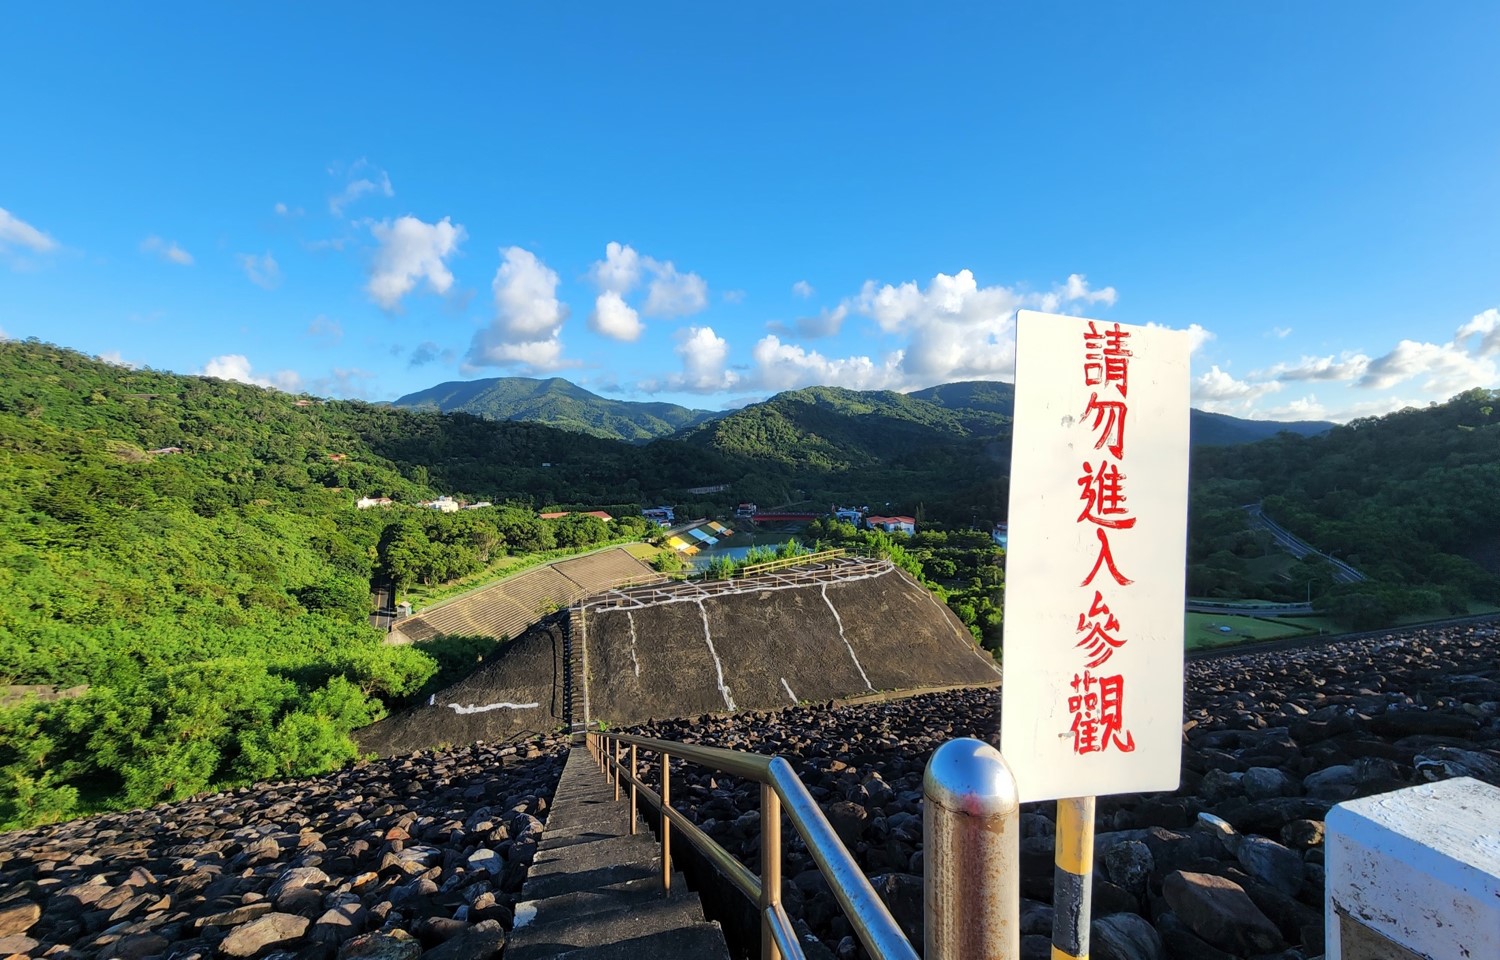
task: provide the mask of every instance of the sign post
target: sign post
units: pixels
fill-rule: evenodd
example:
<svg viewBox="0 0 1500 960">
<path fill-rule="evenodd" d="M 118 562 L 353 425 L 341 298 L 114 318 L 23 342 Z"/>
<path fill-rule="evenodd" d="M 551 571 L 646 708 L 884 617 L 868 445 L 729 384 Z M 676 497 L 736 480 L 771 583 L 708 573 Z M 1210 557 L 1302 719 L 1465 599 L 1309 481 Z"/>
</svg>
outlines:
<svg viewBox="0 0 1500 960">
<path fill-rule="evenodd" d="M 1022 801 L 1058 800 L 1053 958 L 1087 957 L 1095 796 L 1178 788 L 1180 773 L 1189 397 L 1189 340 L 1185 332 L 1021 311 L 1017 323 L 1017 358 L 1006 580 L 1001 741 Z"/>
</svg>

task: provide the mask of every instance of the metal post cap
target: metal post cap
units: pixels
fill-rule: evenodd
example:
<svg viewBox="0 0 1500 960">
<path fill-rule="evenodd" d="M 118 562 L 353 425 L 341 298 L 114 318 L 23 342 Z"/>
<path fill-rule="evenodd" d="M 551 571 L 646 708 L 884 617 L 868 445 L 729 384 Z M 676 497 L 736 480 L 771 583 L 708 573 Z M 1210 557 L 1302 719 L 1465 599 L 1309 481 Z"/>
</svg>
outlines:
<svg viewBox="0 0 1500 960">
<path fill-rule="evenodd" d="M 1001 753 L 989 744 L 974 738 L 957 738 L 944 743 L 933 753 L 924 773 L 924 794 L 927 799 L 946 809 L 970 815 L 987 817 L 1005 815 L 1017 810 L 1020 802 L 1016 782 Z"/>
</svg>

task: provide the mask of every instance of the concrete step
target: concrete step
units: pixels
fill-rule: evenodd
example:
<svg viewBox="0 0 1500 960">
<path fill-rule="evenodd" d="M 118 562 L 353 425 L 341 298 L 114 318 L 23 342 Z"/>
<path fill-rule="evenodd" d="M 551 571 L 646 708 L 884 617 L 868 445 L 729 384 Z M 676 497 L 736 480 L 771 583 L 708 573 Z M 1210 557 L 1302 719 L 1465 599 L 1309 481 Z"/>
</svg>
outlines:
<svg viewBox="0 0 1500 960">
<path fill-rule="evenodd" d="M 559 895 L 540 901 L 523 901 L 517 904 L 515 911 L 515 923 L 518 930 L 531 923 L 546 924 L 561 919 L 586 916 L 611 911 L 626 906 L 664 901 L 669 898 L 663 895 L 659 876 Z M 675 872 L 671 879 L 670 899 L 688 898 L 696 902 L 698 897 L 687 887 L 685 877 Z"/>
<path fill-rule="evenodd" d="M 531 866 L 528 879 L 540 878 L 563 872 L 589 870 L 607 866 L 651 862 L 659 859 L 659 847 L 649 835 L 612 837 L 538 853 Z"/>
<path fill-rule="evenodd" d="M 653 960 L 731 960 L 721 929 L 716 922 L 707 922 L 674 930 L 558 954 L 555 960 L 637 960 L 647 956 Z"/>
<path fill-rule="evenodd" d="M 505 960 L 537 960 L 568 951 L 642 938 L 703 923 L 704 917 L 697 897 L 679 897 L 663 900 L 658 892 L 657 900 L 620 905 L 610 910 L 584 915 L 563 917 L 549 911 L 556 919 L 546 923 L 533 922 L 513 932 L 506 942 Z"/>
<path fill-rule="evenodd" d="M 506 960 L 538 960 L 568 957 L 577 960 L 608 960 L 645 957 L 651 960 L 729 959 L 719 925 L 704 921 L 701 904 L 680 875 L 674 875 L 670 896 L 661 889 L 661 864 L 658 841 L 644 828 L 632 836 L 629 803 L 615 800 L 613 789 L 583 747 L 574 747 L 565 765 L 516 912 L 516 923 L 505 949 Z"/>
</svg>

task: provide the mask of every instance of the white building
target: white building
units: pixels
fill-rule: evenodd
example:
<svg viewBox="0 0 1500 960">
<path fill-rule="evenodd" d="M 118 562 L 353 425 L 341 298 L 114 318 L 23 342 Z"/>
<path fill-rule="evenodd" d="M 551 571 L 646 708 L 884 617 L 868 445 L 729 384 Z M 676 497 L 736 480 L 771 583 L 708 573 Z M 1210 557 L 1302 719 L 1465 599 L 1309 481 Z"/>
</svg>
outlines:
<svg viewBox="0 0 1500 960">
<path fill-rule="evenodd" d="M 870 528 L 882 530 L 888 533 L 904 533 L 910 535 L 915 534 L 915 522 L 914 518 L 903 516 L 886 517 L 882 516 L 868 516 L 866 522 Z"/>
<path fill-rule="evenodd" d="M 437 510 L 440 512 L 447 513 L 457 512 L 460 508 L 460 504 L 450 496 L 441 496 L 434 500 L 421 502 L 419 506 L 426 508 Z"/>
</svg>

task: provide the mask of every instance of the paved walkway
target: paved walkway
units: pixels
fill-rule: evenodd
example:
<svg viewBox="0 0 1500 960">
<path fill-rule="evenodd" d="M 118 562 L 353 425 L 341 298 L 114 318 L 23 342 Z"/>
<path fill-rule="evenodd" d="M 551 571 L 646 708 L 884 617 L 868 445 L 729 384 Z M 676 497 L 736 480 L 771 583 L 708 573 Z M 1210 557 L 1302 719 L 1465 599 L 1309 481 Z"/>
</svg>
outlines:
<svg viewBox="0 0 1500 960">
<path fill-rule="evenodd" d="M 614 793 L 585 746 L 572 749 L 557 787 L 538 851 L 516 909 L 515 927 L 506 943 L 505 960 L 539 960 L 562 957 L 571 960 L 609 960 L 644 957 L 654 960 L 730 960 L 719 924 L 705 921 L 700 902 L 680 874 L 673 873 L 670 896 L 663 895 L 658 843 L 644 826 L 632 837 L 628 800 L 614 801 Z"/>
</svg>

